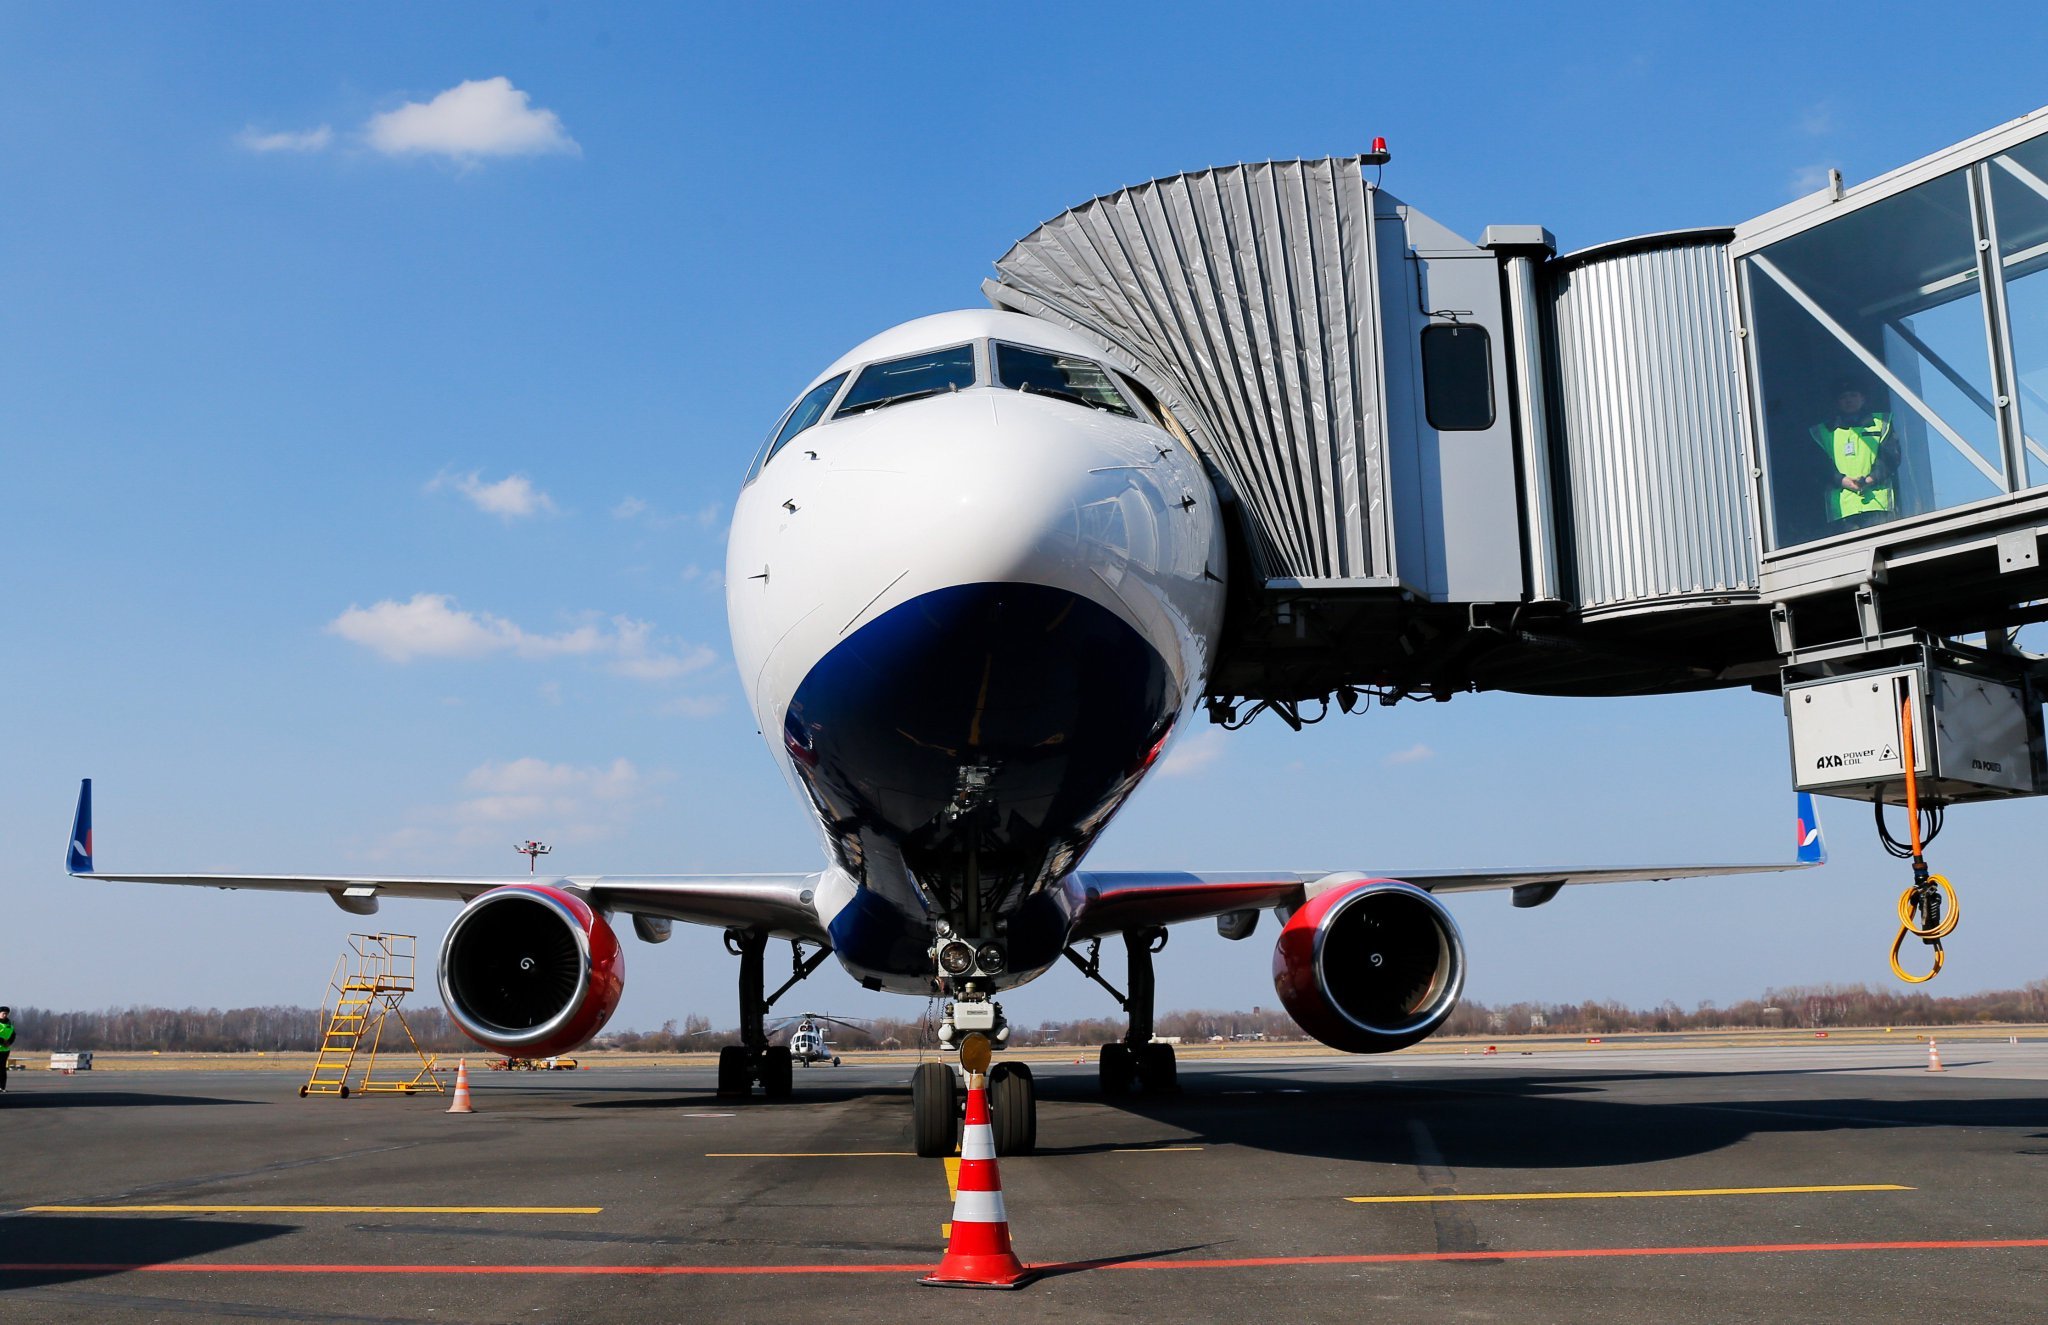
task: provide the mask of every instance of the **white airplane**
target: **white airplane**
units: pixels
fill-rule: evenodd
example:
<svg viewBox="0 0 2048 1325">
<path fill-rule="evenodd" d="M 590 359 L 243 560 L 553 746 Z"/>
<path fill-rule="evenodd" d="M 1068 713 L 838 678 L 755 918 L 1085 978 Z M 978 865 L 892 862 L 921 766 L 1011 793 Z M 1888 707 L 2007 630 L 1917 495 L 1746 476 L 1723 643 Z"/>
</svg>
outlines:
<svg viewBox="0 0 2048 1325">
<path fill-rule="evenodd" d="M 1109 990 L 1130 1015 L 1126 1039 L 1100 1048 L 1099 1079 L 1106 1094 L 1175 1088 L 1174 1049 L 1152 1042 L 1153 956 L 1172 924 L 1213 918 L 1228 938 L 1250 936 L 1263 908 L 1283 918 L 1272 966 L 1281 1003 L 1307 1032 L 1339 1051 L 1385 1053 L 1423 1040 L 1450 1015 L 1465 980 L 1465 950 L 1441 894 L 1513 888 L 1517 905 L 1540 905 L 1567 884 L 1793 869 L 1823 858 L 1808 800 L 1794 864 L 1373 874 L 1286 869 L 1241 873 L 1089 871 L 1083 859 L 1203 695 L 1230 572 L 1218 499 L 1198 457 L 1115 353 L 1052 324 L 1006 311 L 961 311 L 917 319 L 868 340 L 825 369 L 786 412 L 749 468 L 730 531 L 726 589 L 735 660 L 759 727 L 786 776 L 811 806 L 827 864 L 813 873 L 719 876 L 408 877 L 100 873 L 92 856 L 90 781 L 83 783 L 67 868 L 81 878 L 327 893 L 348 912 L 369 914 L 382 896 L 447 898 L 464 904 L 442 943 L 438 980 L 450 1015 L 468 1035 L 496 1052 L 528 1058 L 568 1052 L 598 1033 L 621 996 L 624 957 L 609 917 L 628 914 L 642 940 L 662 942 L 676 920 L 720 927 L 739 962 L 742 1045 L 720 1054 L 721 1094 L 791 1093 L 791 1053 L 766 1041 L 768 1007 L 831 954 L 865 988 L 944 998 L 943 1042 L 979 1030 L 1001 1047 L 1010 1031 L 997 995 L 1028 983 L 1064 958 Z M 959 1123 L 955 1076 L 943 1063 L 925 1063 L 913 1078 L 913 1138 L 920 1154 L 952 1153 Z M 992 1074 L 998 1148 L 1026 1152 L 1035 1139 L 1035 1096 L 1028 1067 L 1005 1062 Z M 766 993 L 764 951 L 771 939 L 792 943 L 791 979 Z M 1102 975 L 1099 942 L 1117 934 L 1128 952 L 1124 990 Z"/>
</svg>

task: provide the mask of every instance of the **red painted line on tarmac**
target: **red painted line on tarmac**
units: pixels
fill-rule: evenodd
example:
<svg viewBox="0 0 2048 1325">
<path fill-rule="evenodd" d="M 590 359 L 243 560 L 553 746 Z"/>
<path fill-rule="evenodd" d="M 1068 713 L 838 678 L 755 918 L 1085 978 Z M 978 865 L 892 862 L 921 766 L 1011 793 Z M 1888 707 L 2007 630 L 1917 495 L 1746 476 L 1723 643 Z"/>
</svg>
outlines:
<svg viewBox="0 0 2048 1325">
<path fill-rule="evenodd" d="M 1449 1262 L 1563 1260 L 1631 1257 L 1718 1256 L 1844 1252 L 2048 1249 L 2048 1238 L 1829 1242 L 1643 1247 L 1574 1248 L 1452 1252 L 1342 1254 L 1215 1259 L 1105 1260 L 1039 1264 L 1029 1267 L 1039 1273 L 1098 1269 L 1136 1271 L 1261 1268 Z M 0 1262 L 0 1273 L 90 1273 L 499 1275 L 610 1276 L 706 1276 L 928 1273 L 933 1267 L 930 1263 L 775 1265 L 510 1265 L 223 1263 L 68 1263 Z"/>
<path fill-rule="evenodd" d="M 425 1275 L 578 1275 L 582 1276 L 687 1275 L 789 1275 L 901 1273 L 929 1274 L 934 1268 L 933 1263 L 897 1264 L 844 1264 L 737 1266 L 535 1265 L 333 1264 L 255 1263 L 200 1263 L 132 1264 L 72 1263 L 0 1263 L 0 1273 L 74 1272 L 81 1273 L 368 1274 Z"/>
</svg>

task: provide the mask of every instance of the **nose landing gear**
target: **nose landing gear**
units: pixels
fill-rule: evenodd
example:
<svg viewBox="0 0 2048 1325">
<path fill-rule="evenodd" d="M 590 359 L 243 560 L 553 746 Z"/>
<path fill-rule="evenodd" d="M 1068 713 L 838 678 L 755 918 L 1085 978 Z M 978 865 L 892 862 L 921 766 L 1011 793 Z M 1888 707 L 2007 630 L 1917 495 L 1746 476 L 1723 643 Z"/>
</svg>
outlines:
<svg viewBox="0 0 2048 1325">
<path fill-rule="evenodd" d="M 955 1068 L 943 1062 L 920 1063 L 912 1079 L 913 1149 L 922 1157 L 939 1157 L 952 1154 L 959 1143 L 959 1127 L 964 1098 Z M 1012 1060 L 995 1063 L 988 1072 L 988 1100 L 997 1155 L 1028 1155 L 1035 1149 L 1037 1134 L 1035 1079 L 1028 1064 Z M 985 1035 L 993 1045 L 1006 1044 L 1010 1031 L 999 1004 L 968 981 L 957 999 L 946 1004 L 937 1037 L 949 1052 L 972 1032 Z"/>
</svg>

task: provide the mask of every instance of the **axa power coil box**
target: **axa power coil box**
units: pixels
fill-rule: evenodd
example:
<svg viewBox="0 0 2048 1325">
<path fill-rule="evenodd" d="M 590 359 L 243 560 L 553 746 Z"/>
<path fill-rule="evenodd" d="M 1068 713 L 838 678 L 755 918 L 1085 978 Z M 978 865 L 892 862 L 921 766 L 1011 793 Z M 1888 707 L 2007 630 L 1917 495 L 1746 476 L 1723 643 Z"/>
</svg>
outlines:
<svg viewBox="0 0 2048 1325">
<path fill-rule="evenodd" d="M 1901 805 L 1905 801 L 1904 721 L 1910 712 L 1919 795 L 1924 802 L 1954 802 L 2036 794 L 2043 789 L 2048 752 L 2044 752 L 2039 706 L 2024 686 L 1951 669 L 1919 664 L 1787 685 L 1784 690 L 1796 789 Z"/>
</svg>

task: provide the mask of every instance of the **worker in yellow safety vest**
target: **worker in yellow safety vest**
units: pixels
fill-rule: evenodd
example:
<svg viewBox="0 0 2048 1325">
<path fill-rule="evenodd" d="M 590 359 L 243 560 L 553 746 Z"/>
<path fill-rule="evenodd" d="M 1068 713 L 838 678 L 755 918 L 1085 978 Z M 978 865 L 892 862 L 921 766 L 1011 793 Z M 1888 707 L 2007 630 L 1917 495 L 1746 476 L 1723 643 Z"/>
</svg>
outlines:
<svg viewBox="0 0 2048 1325">
<path fill-rule="evenodd" d="M 1869 408 L 1861 384 L 1851 379 L 1838 384 L 1835 414 L 1827 421 L 1814 425 L 1809 433 L 1831 460 L 1833 481 L 1826 495 L 1826 511 L 1831 533 L 1866 526 L 1892 517 L 1898 509 L 1897 476 L 1900 451 L 1889 412 Z"/>
</svg>

